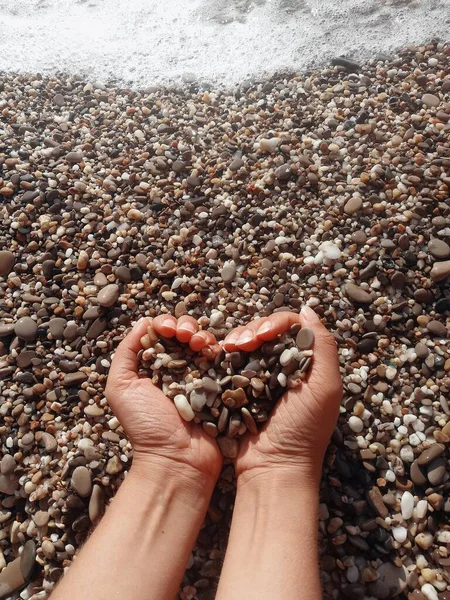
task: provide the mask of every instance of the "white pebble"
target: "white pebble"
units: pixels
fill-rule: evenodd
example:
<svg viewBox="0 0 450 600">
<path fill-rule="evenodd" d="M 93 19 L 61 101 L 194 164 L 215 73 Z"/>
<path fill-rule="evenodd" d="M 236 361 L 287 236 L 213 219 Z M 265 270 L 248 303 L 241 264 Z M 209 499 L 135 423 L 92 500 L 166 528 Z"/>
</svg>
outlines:
<svg viewBox="0 0 450 600">
<path fill-rule="evenodd" d="M 409 491 L 405 491 L 402 496 L 401 501 L 401 510 L 402 516 L 406 521 L 412 517 L 414 506 L 414 497 Z"/>
<path fill-rule="evenodd" d="M 406 540 L 407 536 L 407 530 L 406 528 L 401 526 L 397 526 L 392 529 L 392 531 L 394 538 L 397 542 L 402 543 Z"/>
<path fill-rule="evenodd" d="M 427 600 L 439 600 L 439 598 L 436 589 L 429 583 L 425 583 L 421 588 L 421 592 L 426 596 Z"/>
<path fill-rule="evenodd" d="M 417 503 L 416 510 L 416 515 L 418 519 L 420 519 L 424 518 L 427 512 L 428 504 L 426 500 L 421 500 Z"/>
<path fill-rule="evenodd" d="M 363 429 L 364 428 L 364 424 L 362 420 L 359 417 L 355 416 L 351 416 L 348 421 L 348 424 L 351 430 L 356 433 L 360 433 Z"/>
<path fill-rule="evenodd" d="M 440 531 L 437 537 L 438 542 L 444 544 L 450 544 L 450 531 L 446 530 L 441 530 L 443 531 Z"/>
<path fill-rule="evenodd" d="M 179 394 L 174 397 L 174 403 L 180 415 L 184 420 L 188 422 L 194 420 L 195 414 L 193 410 L 185 395 Z"/>
</svg>

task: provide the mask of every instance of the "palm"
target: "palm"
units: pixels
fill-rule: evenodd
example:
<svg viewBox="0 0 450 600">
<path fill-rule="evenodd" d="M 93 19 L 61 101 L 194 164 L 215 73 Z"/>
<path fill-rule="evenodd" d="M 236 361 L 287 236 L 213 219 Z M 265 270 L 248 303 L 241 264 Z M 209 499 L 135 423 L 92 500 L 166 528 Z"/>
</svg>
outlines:
<svg viewBox="0 0 450 600">
<path fill-rule="evenodd" d="M 128 396 L 133 398 L 134 410 L 130 411 L 126 404 L 115 400 L 116 394 L 112 395 L 109 401 L 118 418 L 133 442 L 134 450 L 139 453 L 169 455 L 174 459 L 210 474 L 220 468 L 221 460 L 220 452 L 214 440 L 203 431 L 197 424 L 184 422 L 179 415 L 172 401 L 167 398 L 149 379 L 139 379 L 129 383 L 125 382 L 124 386 L 120 391 L 120 397 Z"/>
<path fill-rule="evenodd" d="M 280 464 L 286 465 L 293 464 L 317 471 L 321 464 L 328 440 L 333 430 L 337 418 L 342 390 L 342 384 L 339 372 L 336 345 L 333 337 L 320 322 L 315 314 L 310 315 L 311 321 L 306 317 L 287 313 L 276 313 L 265 320 L 255 321 L 231 334 L 224 343 L 229 351 L 240 350 L 254 351 L 263 341 L 272 340 L 287 330 L 293 323 L 298 322 L 304 327 L 313 328 L 315 336 L 315 349 L 313 367 L 307 381 L 297 390 L 289 390 L 281 398 L 263 429 L 256 435 L 247 435 L 242 439 L 236 462 L 237 475 L 250 470 Z M 272 326 L 269 332 L 258 333 L 262 324 L 269 322 Z"/>
</svg>

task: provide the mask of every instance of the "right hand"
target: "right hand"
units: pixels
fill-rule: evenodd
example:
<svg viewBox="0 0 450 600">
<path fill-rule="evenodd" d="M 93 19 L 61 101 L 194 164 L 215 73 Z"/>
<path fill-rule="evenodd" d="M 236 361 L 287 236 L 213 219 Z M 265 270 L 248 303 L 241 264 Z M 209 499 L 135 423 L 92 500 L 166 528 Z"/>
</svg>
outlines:
<svg viewBox="0 0 450 600">
<path fill-rule="evenodd" d="M 194 422 L 186 422 L 182 420 L 173 402 L 148 378 L 138 378 L 139 367 L 138 352 L 142 349 L 141 338 L 146 335 L 150 325 L 157 337 L 176 338 L 180 343 L 188 344 L 193 351 L 214 356 L 220 350 L 213 335 L 205 331 L 199 331 L 198 321 L 186 315 L 178 319 L 170 315 L 161 315 L 153 319 L 143 318 L 137 323 L 120 344 L 113 359 L 106 389 L 106 399 L 126 432 L 134 450 L 133 469 L 153 470 L 156 464 L 162 464 L 167 473 L 174 470 L 187 477 L 200 475 L 215 483 L 222 465 L 222 457 L 216 441 Z"/>
<path fill-rule="evenodd" d="M 266 341 L 270 341 L 287 331 L 295 323 L 299 322 L 301 326 L 311 328 L 315 335 L 313 364 L 308 376 L 299 389 L 289 389 L 281 398 L 271 414 L 267 423 L 256 436 L 248 434 L 241 440 L 239 453 L 235 461 L 237 479 L 245 480 L 261 475 L 275 476 L 278 472 L 293 468 L 296 474 L 304 480 L 311 481 L 314 486 L 318 486 L 325 452 L 337 420 L 342 393 L 342 382 L 339 369 L 338 354 L 334 337 L 325 327 L 311 308 L 305 307 L 300 315 L 292 312 L 278 312 L 266 318 L 255 320 L 246 326 L 235 329 L 225 338 L 224 345 L 227 351 L 253 351 Z M 260 329 L 265 327 L 267 331 L 259 333 Z"/>
</svg>

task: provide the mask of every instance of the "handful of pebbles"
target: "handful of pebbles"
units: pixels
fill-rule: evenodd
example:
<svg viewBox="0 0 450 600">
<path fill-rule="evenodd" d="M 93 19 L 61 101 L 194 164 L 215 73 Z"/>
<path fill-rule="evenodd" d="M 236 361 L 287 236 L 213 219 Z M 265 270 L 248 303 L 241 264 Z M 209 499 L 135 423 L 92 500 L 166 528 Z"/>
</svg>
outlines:
<svg viewBox="0 0 450 600">
<path fill-rule="evenodd" d="M 300 324 L 294 324 L 288 331 L 269 342 L 265 342 L 253 352 L 237 351 L 228 352 L 223 348 L 215 355 L 208 349 L 200 354 L 191 350 L 189 346 L 173 338 L 158 337 L 150 324 L 147 333 L 141 339 L 142 349 L 139 353 L 141 377 L 150 377 L 153 383 L 161 389 L 165 395 L 173 401 L 181 417 L 187 422 L 193 421 L 201 425 L 207 434 L 217 439 L 224 457 L 235 458 L 239 448 L 238 439 L 248 431 L 252 434 L 256 434 L 260 425 L 268 420 L 271 411 L 286 390 L 300 387 L 312 365 L 314 334 L 311 328 L 301 328 Z"/>
</svg>

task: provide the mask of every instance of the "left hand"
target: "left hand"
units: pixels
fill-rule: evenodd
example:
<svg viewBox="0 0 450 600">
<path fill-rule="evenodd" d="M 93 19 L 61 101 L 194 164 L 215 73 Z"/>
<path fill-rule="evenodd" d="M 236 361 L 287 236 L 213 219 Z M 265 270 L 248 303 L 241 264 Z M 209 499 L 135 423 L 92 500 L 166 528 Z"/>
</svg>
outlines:
<svg viewBox="0 0 450 600">
<path fill-rule="evenodd" d="M 138 353 L 142 347 L 140 340 L 146 334 L 150 324 L 158 336 L 175 337 L 181 342 L 189 345 L 192 350 L 214 355 L 219 349 L 212 334 L 204 331 L 200 331 L 196 320 L 187 316 L 177 319 L 169 315 L 161 315 L 153 319 L 142 318 L 133 328 L 119 346 L 114 356 L 106 387 L 106 399 L 122 425 L 134 449 L 133 465 L 144 466 L 150 463 L 150 469 L 157 463 L 162 463 L 163 469 L 174 469 L 183 477 L 199 477 L 216 482 L 222 465 L 222 455 L 215 440 L 211 437 L 196 423 L 183 421 L 172 401 L 148 379 L 138 377 Z"/>
</svg>

